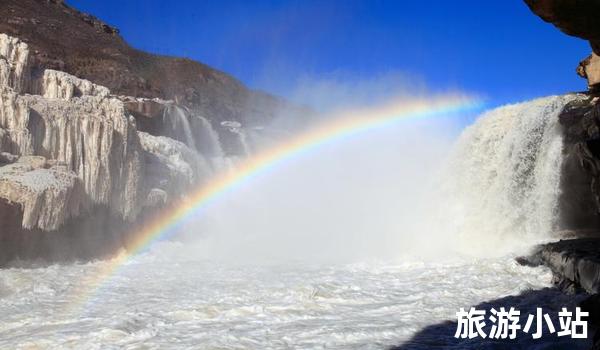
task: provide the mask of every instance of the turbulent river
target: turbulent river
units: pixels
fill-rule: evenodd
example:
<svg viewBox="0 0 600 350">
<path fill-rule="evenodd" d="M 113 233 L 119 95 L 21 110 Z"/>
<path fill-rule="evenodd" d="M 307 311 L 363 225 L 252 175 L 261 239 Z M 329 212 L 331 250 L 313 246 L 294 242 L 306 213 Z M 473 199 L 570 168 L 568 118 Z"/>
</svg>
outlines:
<svg viewBox="0 0 600 350">
<path fill-rule="evenodd" d="M 254 266 L 224 266 L 210 262 L 177 257 L 187 255 L 186 248 L 178 244 L 161 244 L 152 250 L 129 261 L 111 281 L 91 293 L 83 287 L 111 262 L 99 262 L 80 265 L 54 266 L 36 269 L 11 269 L 0 271 L 0 348 L 156 349 L 164 348 L 235 349 L 315 349 L 322 348 L 345 349 L 379 349 L 401 344 L 428 325 L 454 318 L 458 309 L 496 298 L 550 286 L 551 275 L 546 269 L 519 266 L 510 257 L 487 260 L 462 259 L 444 263 L 423 263 L 411 262 L 394 264 L 372 263 L 320 266 L 316 265 Z"/>
<path fill-rule="evenodd" d="M 308 157 L 255 180 L 252 186 L 238 188 L 235 194 L 206 210 L 198 221 L 190 223 L 179 237 L 152 245 L 115 268 L 113 261 L 6 269 L 0 270 L 0 348 L 150 349 L 169 348 L 213 349 L 379 349 L 397 346 L 416 349 L 482 347 L 476 340 L 461 344 L 453 337 L 456 325 L 450 322 L 460 308 L 502 306 L 519 308 L 524 315 L 539 306 L 553 312 L 575 300 L 551 288 L 551 273 L 544 267 L 521 267 L 513 259 L 539 242 L 550 239 L 556 224 L 562 142 L 556 118 L 563 105 L 577 96 L 571 95 L 541 99 L 488 112 L 467 128 L 451 149 L 440 124 L 405 127 L 403 138 L 394 130 L 364 137 L 352 144 L 326 146 L 317 157 Z M 530 335 L 514 340 L 515 344 L 530 344 Z M 423 174 L 441 173 L 426 181 Z"/>
</svg>

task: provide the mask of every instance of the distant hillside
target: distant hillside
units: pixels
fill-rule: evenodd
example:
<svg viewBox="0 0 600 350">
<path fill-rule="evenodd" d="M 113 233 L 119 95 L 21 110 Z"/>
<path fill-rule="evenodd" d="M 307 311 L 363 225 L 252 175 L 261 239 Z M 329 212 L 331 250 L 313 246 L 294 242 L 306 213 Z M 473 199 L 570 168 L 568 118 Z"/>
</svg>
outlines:
<svg viewBox="0 0 600 350">
<path fill-rule="evenodd" d="M 268 94 L 248 89 L 235 78 L 201 63 L 187 59 L 154 55 L 132 48 L 120 35 L 117 29 L 92 16 L 73 9 L 61 0 L 3 0 L 0 9 L 0 31 L 19 38 L 28 43 L 32 50 L 33 66 L 40 69 L 48 68 L 64 71 L 107 87 L 114 93 L 123 95 L 174 100 L 214 121 L 235 120 L 247 125 L 262 124 L 271 119 L 283 110 L 300 115 L 306 111 Z"/>
</svg>

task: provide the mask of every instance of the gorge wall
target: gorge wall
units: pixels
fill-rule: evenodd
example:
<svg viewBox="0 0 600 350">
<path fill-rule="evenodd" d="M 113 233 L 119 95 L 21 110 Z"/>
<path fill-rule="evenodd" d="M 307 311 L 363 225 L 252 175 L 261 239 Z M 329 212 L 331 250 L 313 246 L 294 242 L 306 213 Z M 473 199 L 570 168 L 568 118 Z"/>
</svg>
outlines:
<svg viewBox="0 0 600 350">
<path fill-rule="evenodd" d="M 118 30 L 89 15 L 74 10 L 61 1 L 41 0 L 5 0 L 0 7 L 0 34 L 0 55 L 0 228 L 0 267 L 21 260 L 55 261 L 104 257 L 128 245 L 128 234 L 147 217 L 185 195 L 191 187 L 199 185 L 218 172 L 226 171 L 261 144 L 279 136 L 268 124 L 278 118 L 286 118 L 299 125 L 298 120 L 312 115 L 310 110 L 292 105 L 279 98 L 248 89 L 232 77 L 192 60 L 152 55 L 132 48 L 118 35 Z"/>
<path fill-rule="evenodd" d="M 553 271 L 554 280 L 558 287 L 569 292 L 584 291 L 593 294 L 579 305 L 590 314 L 590 327 L 595 334 L 592 349 L 600 349 L 599 323 L 600 307 L 598 295 L 600 291 L 600 198 L 600 105 L 598 104 L 600 95 L 600 24 L 596 19 L 600 11 L 600 0 L 524 0 L 530 9 L 545 21 L 551 23 L 565 33 L 589 41 L 592 53 L 580 63 L 576 70 L 579 75 L 587 80 L 588 90 L 580 99 L 574 100 L 566 105 L 558 116 L 562 129 L 564 142 L 563 149 L 563 162 L 561 174 L 561 192 L 559 200 L 560 227 L 566 230 L 559 241 L 540 245 L 530 257 L 524 260 L 529 264 L 544 264 Z"/>
<path fill-rule="evenodd" d="M 594 0 L 571 1 L 565 0 L 524 0 L 530 9 L 542 19 L 552 24 L 565 33 L 589 41 L 592 53 L 588 57 L 582 60 L 576 70 L 579 75 L 587 80 L 588 86 L 587 97 L 567 104 L 559 116 L 564 135 L 563 166 L 561 177 L 561 197 L 559 202 L 561 221 L 561 228 L 578 232 L 587 231 L 598 232 L 600 228 L 600 107 L 598 103 L 600 76 L 599 56 L 600 52 L 600 24 L 597 20 L 597 15 L 600 11 L 600 1 Z"/>
</svg>

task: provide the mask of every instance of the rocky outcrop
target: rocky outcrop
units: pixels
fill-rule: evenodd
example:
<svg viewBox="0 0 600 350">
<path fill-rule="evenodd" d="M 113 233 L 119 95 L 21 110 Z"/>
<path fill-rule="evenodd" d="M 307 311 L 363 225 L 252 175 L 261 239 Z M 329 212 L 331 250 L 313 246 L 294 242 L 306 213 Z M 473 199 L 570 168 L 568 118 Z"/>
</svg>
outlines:
<svg viewBox="0 0 600 350">
<path fill-rule="evenodd" d="M 588 293 L 593 294 L 600 292 L 600 240 L 596 237 L 581 237 L 577 238 L 565 239 L 538 247 L 534 253 L 526 260 L 531 264 L 535 265 L 540 263 L 550 267 L 554 274 L 556 283 L 562 288 L 568 291 L 573 292 L 580 290 L 584 290 Z"/>
<path fill-rule="evenodd" d="M 19 156 L 37 155 L 63 164 L 81 179 L 84 188 L 92 203 L 105 204 L 112 208 L 125 219 L 133 219 L 139 209 L 136 202 L 141 182 L 138 175 L 142 173 L 141 150 L 134 121 L 125 112 L 123 104 L 119 99 L 107 97 L 108 90 L 59 72 L 50 71 L 44 74 L 40 84 L 45 96 L 17 94 L 10 86 L 0 87 L 0 128 L 7 130 L 9 147 L 2 150 Z M 97 95 L 82 95 L 74 99 L 73 91 L 97 93 Z"/>
<path fill-rule="evenodd" d="M 560 201 L 561 225 L 564 230 L 600 230 L 600 106 L 596 97 L 600 83 L 600 22 L 596 20 L 600 9 L 600 0 L 524 0 L 531 10 L 545 21 L 551 23 L 567 34 L 581 38 L 589 41 L 593 50 L 592 54 L 580 63 L 576 73 L 587 79 L 590 90 L 587 98 L 573 101 L 566 106 L 559 117 L 564 133 L 563 167 L 561 177 L 561 196 Z"/>
<path fill-rule="evenodd" d="M 600 13 L 600 1 L 594 0 L 524 0 L 531 10 L 545 21 L 551 23 L 568 35 L 575 36 L 590 41 L 595 52 L 599 54 L 600 44 L 600 24 L 597 20 L 598 13 Z"/>
<path fill-rule="evenodd" d="M 303 126 L 313 113 L 274 96 L 247 88 L 233 77 L 192 60 L 154 55 L 134 49 L 125 42 L 117 29 L 90 15 L 79 12 L 60 0 L 3 0 L 0 6 L 0 227 L 0 266 L 12 260 L 45 257 L 51 259 L 87 258 L 103 256 L 127 244 L 129 232 L 147 217 L 185 196 L 191 187 L 201 184 L 216 172 L 228 170 L 241 157 L 247 156 L 264 139 L 273 140 L 288 135 L 280 125 Z M 267 130 L 272 120 L 277 120 L 279 127 Z"/>
<path fill-rule="evenodd" d="M 92 16 L 79 12 L 60 0 L 3 0 L 0 9 L 0 227 L 0 266 L 12 260 L 45 257 L 52 259 L 87 258 L 103 256 L 127 244 L 129 232 L 147 217 L 185 196 L 191 187 L 200 184 L 216 172 L 227 170 L 257 147 L 263 137 L 273 141 L 288 134 L 280 125 L 304 126 L 312 111 L 292 105 L 276 97 L 249 89 L 229 75 L 192 60 L 154 55 L 131 48 L 120 36 L 117 29 Z M 276 118 L 279 127 L 268 130 L 264 127 Z"/>
<path fill-rule="evenodd" d="M 27 86 L 29 75 L 29 47 L 23 42 L 16 38 L 10 37 L 4 34 L 0 34 L 0 86 L 7 86 L 18 92 L 24 90 Z"/>
<path fill-rule="evenodd" d="M 600 298 L 597 293 L 600 293 L 600 106 L 597 95 L 600 90 L 600 23 L 597 19 L 600 9 L 600 0 L 525 0 L 530 9 L 543 19 L 553 24 L 566 33 L 589 41 L 592 48 L 592 54 L 581 62 L 577 68 L 577 73 L 588 80 L 589 93 L 587 99 L 574 100 L 565 107 L 558 118 L 563 128 L 564 138 L 563 161 L 561 177 L 561 195 L 559 201 L 559 210 L 562 229 L 568 230 L 570 238 L 541 245 L 531 257 L 519 260 L 528 264 L 543 264 L 549 267 L 553 272 L 556 284 L 561 288 L 573 292 L 582 290 L 593 295 L 581 303 L 581 307 L 590 315 L 590 329 L 595 332 L 592 349 L 600 349 Z"/>
<path fill-rule="evenodd" d="M 94 96 L 84 96 L 67 102 L 57 99 L 48 99 L 36 96 L 22 96 L 29 108 L 28 130 L 31 134 L 32 153 L 62 162 L 82 180 L 85 189 L 92 202 L 107 205 L 127 220 L 135 218 L 139 209 L 137 203 L 142 181 L 141 174 L 143 174 L 142 153 L 134 120 L 127 115 L 121 101 L 115 98 L 98 98 Z"/>
<path fill-rule="evenodd" d="M 588 81 L 588 85 L 591 90 L 597 90 L 600 86 L 600 63 L 598 57 L 600 54 L 600 23 L 597 16 L 600 12 L 600 1 L 596 0 L 524 0 L 531 10 L 545 21 L 551 23 L 565 33 L 569 35 L 575 36 L 589 41 L 592 48 L 592 54 L 581 62 L 577 68 L 577 73 Z"/>
<path fill-rule="evenodd" d="M 39 228 L 46 230 L 56 230 L 70 217 L 78 215 L 80 210 L 85 208 L 85 198 L 83 189 L 75 174 L 67 170 L 66 166 L 53 164 L 42 157 L 24 156 L 14 163 L 0 167 L 0 197 L 10 202 L 19 204 L 23 212 L 22 227 L 26 229 Z"/>
<path fill-rule="evenodd" d="M 152 207 L 156 202 L 156 196 L 160 194 L 161 197 L 160 202 L 166 202 L 170 199 L 168 194 L 184 193 L 186 189 L 208 178 L 214 172 L 210 165 L 202 155 L 193 151 L 183 143 L 163 136 L 154 136 L 144 132 L 138 132 L 142 146 L 145 152 L 145 160 L 147 171 L 145 175 L 145 183 L 148 189 L 144 205 Z"/>
<path fill-rule="evenodd" d="M 600 105 L 598 105 L 598 98 L 590 97 L 583 99 L 575 100 L 567 104 L 559 116 L 559 120 L 563 128 L 564 139 L 562 172 L 561 177 L 561 193 L 560 198 L 561 228 L 569 230 L 594 230 L 600 227 Z"/>
<path fill-rule="evenodd" d="M 62 239 L 80 248 L 101 242 L 106 238 L 112 248 L 126 243 L 128 229 L 145 215 L 183 196 L 189 189 L 205 180 L 217 170 L 213 165 L 211 151 L 204 155 L 195 145 L 196 139 L 201 140 L 205 135 L 194 133 L 188 123 L 190 116 L 186 109 L 171 101 L 142 99 L 112 95 L 109 89 L 64 72 L 48 69 L 37 73 L 29 66 L 28 45 L 17 39 L 0 34 L 0 59 L 2 70 L 0 86 L 0 224 L 4 228 L 0 233 L 0 240 L 7 251 L 0 247 L 0 265 L 14 258 L 37 257 Z M 138 114 L 146 113 L 152 119 L 152 109 L 160 111 L 178 110 L 180 114 L 177 121 L 187 125 L 187 145 L 174 139 L 138 131 L 136 118 L 129 111 L 135 108 Z M 100 232 L 92 227 L 102 220 L 112 222 Z M 73 256 L 69 251 L 60 250 L 62 255 Z M 173 124 L 169 114 L 163 122 Z M 53 232 L 54 238 L 50 238 L 43 232 Z M 75 232 L 86 231 L 75 238 Z"/>
<path fill-rule="evenodd" d="M 587 79 L 589 88 L 592 90 L 596 90 L 597 87 L 600 83 L 600 57 L 594 52 L 578 64 L 577 70 L 577 74 L 583 78 Z"/>
<path fill-rule="evenodd" d="M 32 87 L 32 92 L 36 93 L 48 99 L 60 99 L 69 100 L 75 97 L 88 96 L 107 97 L 110 92 L 108 88 L 94 84 L 87 80 L 78 78 L 64 72 L 46 69 L 41 76 Z"/>
</svg>

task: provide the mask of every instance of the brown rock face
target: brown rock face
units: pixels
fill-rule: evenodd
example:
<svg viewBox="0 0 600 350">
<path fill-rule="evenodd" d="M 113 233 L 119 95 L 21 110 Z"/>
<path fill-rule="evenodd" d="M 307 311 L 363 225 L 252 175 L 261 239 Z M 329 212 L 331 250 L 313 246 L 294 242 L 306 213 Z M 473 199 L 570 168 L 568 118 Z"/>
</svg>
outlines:
<svg viewBox="0 0 600 350">
<path fill-rule="evenodd" d="M 577 74 L 588 80 L 588 85 L 591 89 L 595 89 L 600 83 L 600 57 L 596 53 L 592 53 L 592 54 L 582 61 L 580 63 L 577 68 Z"/>
<path fill-rule="evenodd" d="M 577 74 L 586 79 L 587 79 L 590 90 L 597 91 L 600 86 L 600 43 L 600 21 L 597 20 L 600 13 L 600 0 L 524 0 L 531 10 L 545 21 L 554 25 L 566 34 L 578 37 L 589 41 L 593 51 L 592 55 L 581 61 L 577 69 Z"/>
<path fill-rule="evenodd" d="M 2 0 L 0 7 L 0 32 L 19 38 L 30 45 L 32 60 L 31 65 L 41 71 L 46 68 L 64 71 L 106 87 L 116 94 L 141 97 L 173 100 L 214 121 L 237 120 L 248 126 L 258 121 L 263 123 L 276 115 L 279 110 L 292 107 L 280 99 L 270 95 L 248 89 L 231 76 L 189 59 L 159 56 L 137 50 L 129 46 L 119 35 L 118 30 L 89 15 L 79 12 L 59 0 Z"/>
<path fill-rule="evenodd" d="M 590 41 L 595 52 L 600 54 L 600 21 L 597 20 L 600 13 L 600 0 L 524 0 L 531 10 L 545 21 L 553 24 L 566 34 L 578 37 Z"/>
</svg>

